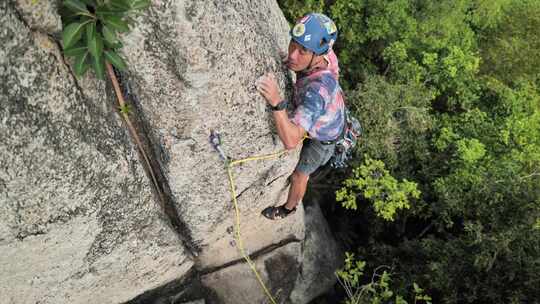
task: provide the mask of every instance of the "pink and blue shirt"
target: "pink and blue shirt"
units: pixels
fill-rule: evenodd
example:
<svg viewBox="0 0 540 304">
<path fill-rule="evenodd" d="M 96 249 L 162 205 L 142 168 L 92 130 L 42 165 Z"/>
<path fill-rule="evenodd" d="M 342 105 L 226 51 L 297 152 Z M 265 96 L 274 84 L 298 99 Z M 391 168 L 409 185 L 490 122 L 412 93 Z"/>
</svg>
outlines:
<svg viewBox="0 0 540 304">
<path fill-rule="evenodd" d="M 326 68 L 314 70 L 307 73 L 299 73 L 295 84 L 294 101 L 296 108 L 291 121 L 306 130 L 311 138 L 321 141 L 327 141 L 336 139 L 341 133 L 344 127 L 345 113 L 345 106 L 342 91 L 338 81 L 339 75 L 339 70 L 337 58 L 332 49 L 326 56 L 328 64 Z"/>
</svg>

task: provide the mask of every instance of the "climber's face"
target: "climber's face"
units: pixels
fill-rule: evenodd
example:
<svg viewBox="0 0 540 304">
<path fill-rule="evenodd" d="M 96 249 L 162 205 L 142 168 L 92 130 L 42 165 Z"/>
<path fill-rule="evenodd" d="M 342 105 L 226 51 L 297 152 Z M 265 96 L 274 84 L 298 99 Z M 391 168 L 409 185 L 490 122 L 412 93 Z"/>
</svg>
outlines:
<svg viewBox="0 0 540 304">
<path fill-rule="evenodd" d="M 288 53 L 287 64 L 288 68 L 296 72 L 301 71 L 307 68 L 312 60 L 313 55 L 314 56 L 313 52 L 312 52 L 296 42 L 291 40 L 289 44 Z"/>
</svg>

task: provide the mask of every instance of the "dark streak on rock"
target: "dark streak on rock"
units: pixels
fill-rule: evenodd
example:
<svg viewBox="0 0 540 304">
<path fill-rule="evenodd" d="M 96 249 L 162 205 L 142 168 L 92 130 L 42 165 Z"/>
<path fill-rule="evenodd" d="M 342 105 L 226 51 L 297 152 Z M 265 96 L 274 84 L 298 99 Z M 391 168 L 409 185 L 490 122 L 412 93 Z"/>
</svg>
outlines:
<svg viewBox="0 0 540 304">
<path fill-rule="evenodd" d="M 64 57 L 62 52 L 63 48 L 59 41 L 52 35 L 48 34 L 47 36 L 49 37 L 51 41 L 53 41 L 58 48 L 58 49 L 61 54 L 60 59 L 61 61 L 64 65 L 66 69 L 72 77 L 72 79 L 77 89 L 82 96 L 85 96 L 84 92 L 81 86 L 78 81 L 77 77 L 74 74 L 70 66 L 66 61 L 65 57 Z"/>
<path fill-rule="evenodd" d="M 250 260 L 254 260 L 261 256 L 277 249 L 285 246 L 291 243 L 300 243 L 303 241 L 294 237 L 288 237 L 277 243 L 266 246 L 249 255 Z M 234 260 L 219 266 L 199 270 L 201 276 L 212 273 L 237 264 L 245 263 L 245 261 L 242 257 L 241 259 Z"/>
<path fill-rule="evenodd" d="M 27 22 L 24 18 L 20 11 L 18 9 L 15 1 L 9 1 L 8 3 L 12 6 L 14 14 L 21 23 L 23 23 L 25 27 L 31 30 L 31 28 Z"/>
<path fill-rule="evenodd" d="M 295 282 L 299 273 L 300 263 L 296 257 L 282 253 L 277 253 L 277 254 L 267 259 L 264 263 L 266 269 L 272 270 L 268 272 L 270 292 L 276 296 L 276 300 L 280 303 L 283 303 L 290 294 L 295 286 Z"/>
<path fill-rule="evenodd" d="M 266 172 L 262 175 L 262 176 L 253 182 L 239 193 L 236 197 L 237 200 L 248 190 L 255 187 L 264 185 L 264 181 L 268 178 L 270 171 L 270 170 Z"/>
<path fill-rule="evenodd" d="M 172 281 L 157 288 L 147 291 L 131 300 L 130 300 L 122 304 L 157 304 L 180 303 L 184 303 L 200 299 L 204 299 L 208 303 L 219 303 L 217 295 L 211 290 L 203 285 L 200 280 L 200 276 L 196 271 L 192 270 L 186 274 L 183 278 Z"/>
<path fill-rule="evenodd" d="M 267 188 L 269 186 L 276 181 L 281 178 L 288 174 L 289 173 L 284 173 L 286 174 L 282 174 L 274 178 L 266 184 Z"/>
<path fill-rule="evenodd" d="M 151 168 L 147 168 L 146 163 L 142 162 L 148 177 L 151 181 L 150 170 L 155 174 L 158 184 L 156 186 L 152 181 L 150 184 L 160 188 L 154 190 L 155 199 L 161 202 L 163 209 L 178 237 L 191 255 L 197 256 L 201 250 L 198 245 L 194 242 L 190 231 L 187 225 L 181 218 L 175 206 L 175 202 L 167 179 L 158 160 L 158 155 L 164 153 L 158 139 L 153 139 L 150 125 L 148 121 L 144 116 L 144 113 L 137 97 L 131 89 L 129 80 L 127 74 L 116 71 L 125 98 L 132 106 L 132 114 L 130 115 L 132 122 L 140 137 L 145 151 L 150 160 Z M 163 195 L 163 199 L 158 193 L 159 190 Z M 142 154 L 140 159 L 143 159 Z"/>
</svg>

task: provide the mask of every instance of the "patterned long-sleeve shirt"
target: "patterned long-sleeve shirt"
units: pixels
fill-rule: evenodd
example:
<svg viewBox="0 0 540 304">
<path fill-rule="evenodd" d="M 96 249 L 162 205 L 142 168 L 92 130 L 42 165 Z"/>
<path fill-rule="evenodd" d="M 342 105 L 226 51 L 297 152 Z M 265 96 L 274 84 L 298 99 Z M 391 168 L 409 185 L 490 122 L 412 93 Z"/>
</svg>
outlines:
<svg viewBox="0 0 540 304">
<path fill-rule="evenodd" d="M 319 69 L 303 74 L 298 74 L 295 86 L 294 102 L 296 107 L 292 118 L 292 122 L 303 128 L 308 132 L 309 136 L 317 140 L 324 141 L 333 140 L 337 138 L 343 130 L 345 117 L 345 106 L 342 91 L 338 81 L 339 77 L 339 70 L 337 58 L 332 50 L 326 56 L 328 63 L 327 67 L 323 69 Z"/>
</svg>

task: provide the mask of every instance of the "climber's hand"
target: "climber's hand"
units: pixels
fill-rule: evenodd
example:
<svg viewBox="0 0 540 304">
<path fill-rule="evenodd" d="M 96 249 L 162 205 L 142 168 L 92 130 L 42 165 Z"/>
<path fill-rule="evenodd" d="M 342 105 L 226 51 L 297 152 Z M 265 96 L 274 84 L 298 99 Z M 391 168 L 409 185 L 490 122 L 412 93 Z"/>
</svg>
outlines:
<svg viewBox="0 0 540 304">
<path fill-rule="evenodd" d="M 262 94 L 270 105 L 275 106 L 279 103 L 282 99 L 280 95 L 278 86 L 277 82 L 273 73 L 270 73 L 260 78 L 257 82 L 257 87 L 258 91 Z"/>
</svg>

